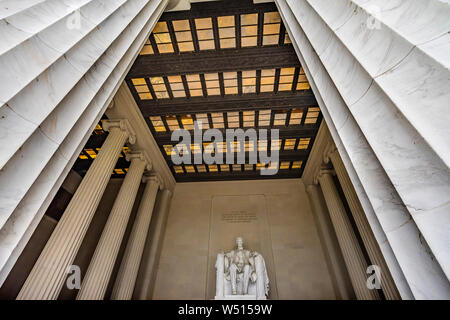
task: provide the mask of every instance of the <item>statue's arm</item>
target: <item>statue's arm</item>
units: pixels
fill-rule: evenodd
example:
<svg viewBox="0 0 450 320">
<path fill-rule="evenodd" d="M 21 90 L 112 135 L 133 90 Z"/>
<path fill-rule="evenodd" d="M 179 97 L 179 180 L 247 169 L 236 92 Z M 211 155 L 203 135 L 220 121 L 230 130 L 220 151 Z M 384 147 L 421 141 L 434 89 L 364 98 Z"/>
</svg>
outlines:
<svg viewBox="0 0 450 320">
<path fill-rule="evenodd" d="M 228 254 L 225 254 L 224 259 L 224 272 L 227 273 L 228 273 L 230 264 L 230 262 Z"/>
<path fill-rule="evenodd" d="M 255 263 L 254 256 L 250 256 L 248 260 L 251 267 L 252 271 L 255 271 Z"/>
</svg>

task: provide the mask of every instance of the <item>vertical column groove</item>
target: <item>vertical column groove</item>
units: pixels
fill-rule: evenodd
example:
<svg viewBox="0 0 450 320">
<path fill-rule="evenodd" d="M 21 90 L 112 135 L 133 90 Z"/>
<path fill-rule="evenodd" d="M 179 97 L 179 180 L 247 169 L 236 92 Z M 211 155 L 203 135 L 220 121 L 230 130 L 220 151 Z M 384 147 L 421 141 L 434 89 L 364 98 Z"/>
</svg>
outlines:
<svg viewBox="0 0 450 320">
<path fill-rule="evenodd" d="M 138 211 L 124 255 L 114 286 L 111 299 L 116 300 L 130 300 L 132 296 L 144 248 L 151 219 L 159 186 L 159 183 L 156 177 L 150 177 L 148 181 Z"/>
<path fill-rule="evenodd" d="M 65 211 L 22 288 L 17 299 L 56 299 L 63 285 L 67 268 L 74 260 L 92 218 L 96 210 L 124 144 L 129 136 L 129 132 L 118 127 L 112 127 L 110 132 L 98 155 L 92 164 Z"/>
<path fill-rule="evenodd" d="M 323 244 L 325 253 L 328 257 L 327 262 L 332 278 L 334 277 L 333 285 L 335 286 L 336 295 L 338 299 L 349 300 L 354 296 L 353 289 L 351 285 L 348 273 L 345 267 L 345 263 L 338 245 L 331 221 L 329 221 L 327 209 L 320 194 L 320 186 L 313 184 L 307 186 L 306 190 L 309 196 L 310 202 L 315 216 L 317 225 Z"/>
<path fill-rule="evenodd" d="M 342 251 L 356 295 L 359 300 L 378 300 L 379 296 L 377 291 L 368 289 L 366 285 L 367 276 L 366 271 L 367 265 L 362 251 L 358 243 L 356 236 L 353 231 L 349 220 L 346 214 L 345 209 L 333 181 L 331 173 L 322 170 L 318 177 L 330 215 Z"/>
<path fill-rule="evenodd" d="M 98 300 L 103 299 L 120 247 L 138 190 L 143 173 L 147 164 L 142 153 L 137 153 L 132 155 L 131 164 L 121 187 L 96 248 L 83 281 L 82 286 L 77 296 L 78 300 L 92 299 Z M 127 154 L 128 159 L 131 154 Z"/>
<path fill-rule="evenodd" d="M 170 204 L 172 193 L 170 190 L 166 189 L 161 194 L 161 198 L 158 210 L 155 213 L 155 223 L 154 221 L 155 228 L 152 227 L 153 232 L 149 234 L 146 243 L 148 247 L 145 254 L 145 261 L 143 267 L 142 278 L 136 291 L 137 300 L 145 300 L 149 299 L 152 293 L 155 278 L 155 274 L 159 259 L 160 252 L 164 235 L 164 230 L 169 212 Z"/>
<path fill-rule="evenodd" d="M 336 149 L 328 155 L 330 158 L 342 188 L 351 212 L 372 263 L 380 267 L 381 269 L 381 285 L 386 298 L 390 300 L 397 300 L 401 298 L 390 273 L 377 242 L 372 232 L 369 224 L 365 216 L 364 211 L 361 205 L 344 166 Z"/>
</svg>

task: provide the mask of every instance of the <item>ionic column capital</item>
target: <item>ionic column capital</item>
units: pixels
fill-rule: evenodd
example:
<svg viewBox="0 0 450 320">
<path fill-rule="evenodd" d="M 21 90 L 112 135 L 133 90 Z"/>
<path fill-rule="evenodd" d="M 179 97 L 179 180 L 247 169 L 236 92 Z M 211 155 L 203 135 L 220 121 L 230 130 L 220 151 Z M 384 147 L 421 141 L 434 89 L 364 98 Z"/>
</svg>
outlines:
<svg viewBox="0 0 450 320">
<path fill-rule="evenodd" d="M 318 185 L 318 176 L 320 171 L 320 167 L 316 167 L 318 168 L 315 168 L 313 175 L 313 185 Z"/>
<path fill-rule="evenodd" d="M 323 162 L 326 164 L 330 163 L 331 159 L 330 160 L 331 155 L 338 151 L 334 143 L 329 143 L 326 147 L 323 154 Z"/>
<path fill-rule="evenodd" d="M 118 128 L 123 131 L 125 131 L 128 135 L 128 142 L 133 145 L 136 141 L 136 134 L 130 123 L 127 119 L 116 119 L 114 120 L 106 120 L 102 122 L 103 129 L 106 131 L 109 131 L 114 128 Z"/>
<path fill-rule="evenodd" d="M 323 168 L 318 169 L 316 174 L 315 175 L 314 180 L 314 184 L 318 184 L 320 179 L 321 178 L 326 175 L 335 175 L 335 171 L 334 170 L 330 168 L 326 168 L 322 167 Z"/>
<path fill-rule="evenodd" d="M 164 184 L 159 174 L 150 174 L 152 175 L 147 175 L 143 176 L 142 181 L 143 183 L 147 183 L 151 181 L 155 182 L 157 183 L 160 190 L 163 190 L 164 186 Z"/>
<path fill-rule="evenodd" d="M 145 162 L 145 169 L 148 171 L 152 170 L 152 163 L 150 159 L 145 151 L 131 151 L 126 154 L 126 159 L 127 161 L 140 160 Z"/>
</svg>

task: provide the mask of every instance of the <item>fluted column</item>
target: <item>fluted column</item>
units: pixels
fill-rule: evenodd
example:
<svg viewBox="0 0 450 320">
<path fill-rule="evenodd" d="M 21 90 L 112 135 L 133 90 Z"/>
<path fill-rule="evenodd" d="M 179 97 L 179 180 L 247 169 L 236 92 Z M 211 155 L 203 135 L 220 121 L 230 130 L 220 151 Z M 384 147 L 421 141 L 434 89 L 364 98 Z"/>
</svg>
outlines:
<svg viewBox="0 0 450 320">
<path fill-rule="evenodd" d="M 310 201 L 317 223 L 320 234 L 325 248 L 325 252 L 328 256 L 329 264 L 329 268 L 333 275 L 335 280 L 336 291 L 336 295 L 338 299 L 348 300 L 355 296 L 354 295 L 353 291 L 341 252 L 339 248 L 333 227 L 331 224 L 326 206 L 321 195 L 320 187 L 316 184 L 312 184 L 307 186 L 306 190 L 309 196 Z"/>
<path fill-rule="evenodd" d="M 443 0 L 415 1 L 368 1 L 342 0 L 337 1 L 317 0 L 275 0 L 279 11 L 328 127 L 353 182 L 359 182 L 356 188 L 366 213 L 371 215 L 370 223 L 375 234 L 386 243 L 381 249 L 402 297 L 406 299 L 450 299 L 450 252 L 448 248 L 450 224 L 450 211 L 448 207 L 450 191 L 450 146 L 448 142 L 450 114 L 448 110 L 450 75 L 449 45 L 448 38 L 450 6 Z"/>
<path fill-rule="evenodd" d="M 40 0 L 32 1 L 1 1 L 0 12 L 1 39 L 0 44 L 0 227 L 0 286 L 2 285 L 74 163 L 93 130 L 105 111 L 158 20 L 168 4 L 169 0 L 68 1 Z"/>
<path fill-rule="evenodd" d="M 332 163 L 353 217 L 372 263 L 380 267 L 381 271 L 381 286 L 386 298 L 390 300 L 396 300 L 400 299 L 400 296 L 382 254 L 374 235 L 373 234 L 362 207 L 343 163 L 339 156 L 338 152 L 335 148 L 328 153 L 328 156 Z"/>
<path fill-rule="evenodd" d="M 154 218 L 155 221 L 149 231 L 149 235 L 145 244 L 149 246 L 146 250 L 144 258 L 143 270 L 140 282 L 137 289 L 136 295 L 139 300 L 147 300 L 151 294 L 152 289 L 154 282 L 161 249 L 162 245 L 162 241 L 164 236 L 166 223 L 169 211 L 172 194 L 170 190 L 166 189 L 162 191 L 158 209 L 155 213 Z"/>
<path fill-rule="evenodd" d="M 67 268 L 72 264 L 99 203 L 124 145 L 127 140 L 131 143 L 135 143 L 135 134 L 127 120 L 115 120 L 103 122 L 104 130 L 110 131 L 109 135 L 78 188 L 37 261 L 18 295 L 17 299 L 56 299 L 64 283 Z"/>
<path fill-rule="evenodd" d="M 325 199 L 328 209 L 343 255 L 356 295 L 359 300 L 372 300 L 379 299 L 378 291 L 374 290 L 368 289 L 366 284 L 367 278 L 366 270 L 367 266 L 363 253 L 358 243 L 357 239 L 347 215 L 343 204 L 340 198 L 332 177 L 332 170 L 321 170 L 318 177 Z"/>
<path fill-rule="evenodd" d="M 162 185 L 159 178 L 153 175 L 144 177 L 143 181 L 147 183 L 129 239 L 127 245 L 115 283 L 111 297 L 114 300 L 131 300 L 142 256 L 153 211 L 158 190 Z"/>
<path fill-rule="evenodd" d="M 142 152 L 131 152 L 127 154 L 127 160 L 131 162 L 130 166 L 113 206 L 87 271 L 84 277 L 82 285 L 77 297 L 78 300 L 98 300 L 103 299 L 120 247 L 140 184 L 145 169 L 151 170 L 151 166 L 147 156 Z"/>
</svg>

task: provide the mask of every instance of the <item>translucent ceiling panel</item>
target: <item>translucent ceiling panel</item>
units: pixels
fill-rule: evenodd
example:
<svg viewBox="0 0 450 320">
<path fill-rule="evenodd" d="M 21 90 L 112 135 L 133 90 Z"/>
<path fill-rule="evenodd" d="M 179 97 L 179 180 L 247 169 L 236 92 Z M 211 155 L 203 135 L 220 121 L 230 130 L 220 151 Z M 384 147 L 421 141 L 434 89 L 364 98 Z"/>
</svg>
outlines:
<svg viewBox="0 0 450 320">
<path fill-rule="evenodd" d="M 153 31 L 154 38 L 158 48 L 159 53 L 163 54 L 164 53 L 173 53 L 174 51 L 170 34 L 168 29 L 167 22 L 163 21 L 157 23 Z"/>
<path fill-rule="evenodd" d="M 281 18 L 278 12 L 265 12 L 264 15 L 263 38 L 263 45 L 278 45 L 281 22 Z"/>
<path fill-rule="evenodd" d="M 190 52 L 194 51 L 194 47 L 191 30 L 189 22 L 189 20 L 174 20 L 172 22 L 178 46 L 180 52 Z"/>
<path fill-rule="evenodd" d="M 222 16 L 217 18 L 218 22 L 219 33 L 220 43 L 220 48 L 223 49 L 232 48 L 236 48 L 236 39 L 235 20 L 234 16 Z"/>
<path fill-rule="evenodd" d="M 195 23 L 196 27 L 200 50 L 213 50 L 217 48 L 215 48 L 214 39 L 214 35 L 212 27 L 212 18 L 197 18 L 196 20 L 195 18 Z"/>
<path fill-rule="evenodd" d="M 241 20 L 241 46 L 244 47 L 250 47 L 257 46 L 258 23 L 258 14 L 254 13 L 255 14 L 243 14 L 240 16 Z"/>
</svg>

